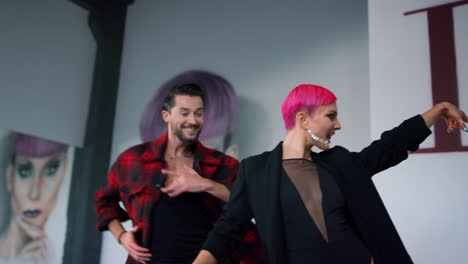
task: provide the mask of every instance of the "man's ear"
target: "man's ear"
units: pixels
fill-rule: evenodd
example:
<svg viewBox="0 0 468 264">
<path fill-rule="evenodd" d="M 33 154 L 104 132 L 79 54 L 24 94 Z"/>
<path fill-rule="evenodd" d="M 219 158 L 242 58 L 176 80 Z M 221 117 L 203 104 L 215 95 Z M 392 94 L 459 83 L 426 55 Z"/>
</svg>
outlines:
<svg viewBox="0 0 468 264">
<path fill-rule="evenodd" d="M 170 115 L 171 115 L 169 111 L 163 110 L 161 112 L 162 120 L 163 118 L 164 122 L 168 123 L 170 119 Z"/>
<path fill-rule="evenodd" d="M 6 171 L 6 180 L 7 188 L 8 192 L 11 192 L 12 188 L 13 180 L 13 168 L 11 164 L 7 166 Z"/>
</svg>

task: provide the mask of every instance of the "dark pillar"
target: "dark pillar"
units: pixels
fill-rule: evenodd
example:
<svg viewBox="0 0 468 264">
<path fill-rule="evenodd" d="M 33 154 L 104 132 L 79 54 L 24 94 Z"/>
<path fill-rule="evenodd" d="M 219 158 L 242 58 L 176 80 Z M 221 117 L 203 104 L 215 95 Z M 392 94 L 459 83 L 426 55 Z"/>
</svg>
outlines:
<svg viewBox="0 0 468 264">
<path fill-rule="evenodd" d="M 132 1 L 72 1 L 89 11 L 88 24 L 97 44 L 96 57 L 94 67 L 92 88 L 84 143 L 84 147 L 76 149 L 74 161 L 67 219 L 67 230 L 63 262 L 67 264 L 99 263 L 101 247 L 101 233 L 95 229 L 96 217 L 94 211 L 94 194 L 97 189 L 105 184 L 110 159 L 115 112 L 117 97 L 127 5 Z"/>
</svg>

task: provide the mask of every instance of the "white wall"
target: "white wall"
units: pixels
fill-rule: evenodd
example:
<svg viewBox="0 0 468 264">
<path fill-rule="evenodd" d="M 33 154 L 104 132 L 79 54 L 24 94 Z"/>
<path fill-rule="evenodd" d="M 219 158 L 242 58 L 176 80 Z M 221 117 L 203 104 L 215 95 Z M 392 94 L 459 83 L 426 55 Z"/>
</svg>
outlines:
<svg viewBox="0 0 468 264">
<path fill-rule="evenodd" d="M 0 5 L 0 30 L 1 34 L 0 53 L 0 128 L 12 130 L 34 135 L 77 146 L 82 146 L 88 110 L 88 102 L 91 89 L 92 71 L 95 53 L 95 43 L 87 26 L 87 12 L 69 1 L 57 0 L 34 1 L 20 0 L 13 1 L 2 1 Z"/>
<path fill-rule="evenodd" d="M 415 263 L 465 263 L 468 258 L 468 229 L 466 225 L 468 214 L 466 207 L 468 196 L 465 189 L 468 184 L 468 179 L 465 165 L 468 159 L 468 152 L 457 153 L 412 154 L 408 161 L 375 177 L 374 179 L 401 236 Z M 381 132 L 396 125 L 402 120 L 430 108 L 432 103 L 427 17 L 427 13 L 420 13 L 404 17 L 404 12 L 420 9 L 454 1 L 429 0 L 396 0 L 392 1 L 378 0 L 369 0 L 370 80 L 371 135 L 373 139 L 378 138 Z M 468 107 L 468 4 L 454 9 L 454 19 L 458 74 L 458 87 L 460 95 L 460 107 L 466 111 Z M 434 139 L 432 135 L 421 147 L 430 147 L 434 145 Z M 462 143 L 468 145 L 468 133 L 463 133 Z"/>
<path fill-rule="evenodd" d="M 193 1 L 161 1 L 139 0 L 130 6 L 127 19 L 119 95 L 117 108 L 112 159 L 131 145 L 139 143 L 138 124 L 144 107 L 154 92 L 165 80 L 182 71 L 197 68 L 214 71 L 226 77 L 233 85 L 240 99 L 241 110 L 237 129 L 233 139 L 239 143 L 241 158 L 271 149 L 284 137 L 284 130 L 280 115 L 280 105 L 285 96 L 292 88 L 301 83 L 311 83 L 323 85 L 333 90 L 339 98 L 339 110 L 344 130 L 336 135 L 335 143 L 345 145 L 354 151 L 362 148 L 370 139 L 369 126 L 367 1 L 331 1 L 327 0 L 315 1 L 304 0 L 287 2 L 281 1 L 217 1 L 213 0 Z M 126 254 L 109 233 L 105 233 L 104 237 L 101 263 L 117 263 L 122 261 Z"/>
</svg>

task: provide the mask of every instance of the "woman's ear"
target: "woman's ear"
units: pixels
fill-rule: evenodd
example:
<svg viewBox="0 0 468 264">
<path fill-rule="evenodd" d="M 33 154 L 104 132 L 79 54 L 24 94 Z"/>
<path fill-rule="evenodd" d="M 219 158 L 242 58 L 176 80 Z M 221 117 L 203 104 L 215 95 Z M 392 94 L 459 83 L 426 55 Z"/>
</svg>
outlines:
<svg viewBox="0 0 468 264">
<path fill-rule="evenodd" d="M 306 129 L 307 129 L 307 123 L 306 125 L 307 117 L 307 116 L 305 112 L 300 112 L 296 113 L 296 119 L 295 117 L 296 124 L 300 126 L 301 128 Z"/>
</svg>

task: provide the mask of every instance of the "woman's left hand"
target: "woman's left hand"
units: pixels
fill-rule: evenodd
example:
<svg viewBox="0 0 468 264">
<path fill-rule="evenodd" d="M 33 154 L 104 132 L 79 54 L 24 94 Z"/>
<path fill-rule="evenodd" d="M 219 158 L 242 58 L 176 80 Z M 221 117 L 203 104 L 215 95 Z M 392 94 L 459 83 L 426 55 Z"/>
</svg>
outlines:
<svg viewBox="0 0 468 264">
<path fill-rule="evenodd" d="M 465 131 L 466 132 L 468 132 L 468 128 L 466 127 L 465 122 L 468 122 L 468 118 L 464 112 L 452 104 L 447 102 L 440 103 L 440 104 L 443 108 L 442 113 L 440 117 L 446 122 L 447 128 L 447 132 L 450 133 L 455 131 L 455 129 L 461 129 Z"/>
<path fill-rule="evenodd" d="M 23 247 L 17 255 L 18 259 L 39 261 L 44 260 L 47 256 L 47 245 L 46 241 L 47 235 L 42 228 L 29 223 L 23 220 L 19 220 L 18 223 L 21 229 L 28 235 L 30 239 Z"/>
</svg>

